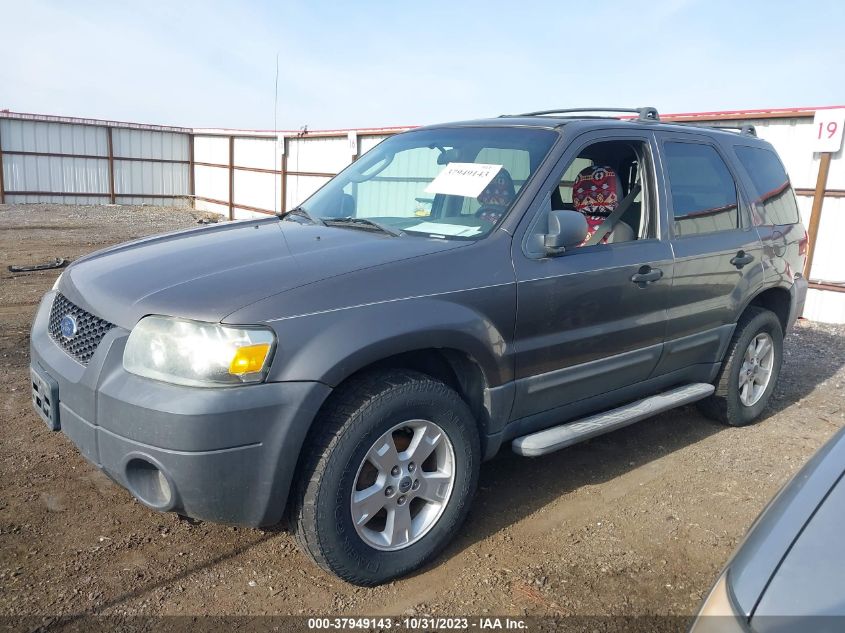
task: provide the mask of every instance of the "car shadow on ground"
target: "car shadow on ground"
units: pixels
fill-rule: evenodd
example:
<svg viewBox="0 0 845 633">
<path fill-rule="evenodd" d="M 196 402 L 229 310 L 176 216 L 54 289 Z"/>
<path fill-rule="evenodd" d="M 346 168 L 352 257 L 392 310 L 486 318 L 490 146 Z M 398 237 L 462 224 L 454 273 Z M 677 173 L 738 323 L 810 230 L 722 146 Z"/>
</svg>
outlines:
<svg viewBox="0 0 845 633">
<path fill-rule="evenodd" d="M 721 431 L 723 427 L 701 415 L 692 405 L 667 412 L 633 425 L 542 457 L 528 458 L 517 456 L 507 444 L 494 459 L 482 466 L 479 487 L 469 519 L 459 538 L 447 556 L 451 557 L 475 542 L 486 539 L 567 494 L 583 487 L 601 484 L 622 476 L 666 455 L 693 444 Z"/>
<path fill-rule="evenodd" d="M 170 587 L 189 578 L 196 573 L 213 568 L 222 563 L 237 558 L 269 540 L 279 536 L 278 532 L 264 532 L 258 538 L 228 550 L 200 563 L 186 567 L 178 573 L 138 585 L 81 611 L 53 616 L 38 616 L 36 624 L 31 630 L 47 631 L 47 630 L 72 632 L 94 630 L 102 631 L 113 630 L 147 631 L 151 625 L 163 626 L 162 620 L 158 616 L 139 617 L 135 626 L 128 626 L 133 616 L 127 618 L 118 614 L 110 614 L 101 620 L 92 619 L 92 616 L 101 616 L 105 611 L 131 602 L 164 587 Z M 191 623 L 191 619 L 197 616 L 186 616 L 184 625 L 187 629 Z M 126 625 L 125 629 L 111 627 L 118 623 Z M 171 631 L 182 630 L 178 626 L 164 628 Z M 181 624 L 177 618 L 176 625 Z"/>
<path fill-rule="evenodd" d="M 826 331 L 825 326 L 819 324 L 810 327 L 798 325 L 785 340 L 783 366 L 771 402 L 764 413 L 764 417 L 773 415 L 803 399 L 815 390 L 818 385 L 831 378 L 845 366 L 845 337 L 834 331 Z"/>
<path fill-rule="evenodd" d="M 475 543 L 489 537 L 569 493 L 585 486 L 603 483 L 635 470 L 665 455 L 694 444 L 726 429 L 723 425 L 705 417 L 692 405 L 665 412 L 627 427 L 542 457 L 528 458 L 516 456 L 507 443 L 494 459 L 482 465 L 478 489 L 469 518 L 460 535 L 438 560 L 450 559 Z M 806 397 L 821 383 L 835 375 L 845 364 L 845 342 L 840 335 L 819 329 L 806 327 L 794 329 L 785 342 L 784 366 L 771 403 L 758 423 L 765 424 L 766 420 Z M 825 362 L 818 362 L 822 354 Z"/>
</svg>

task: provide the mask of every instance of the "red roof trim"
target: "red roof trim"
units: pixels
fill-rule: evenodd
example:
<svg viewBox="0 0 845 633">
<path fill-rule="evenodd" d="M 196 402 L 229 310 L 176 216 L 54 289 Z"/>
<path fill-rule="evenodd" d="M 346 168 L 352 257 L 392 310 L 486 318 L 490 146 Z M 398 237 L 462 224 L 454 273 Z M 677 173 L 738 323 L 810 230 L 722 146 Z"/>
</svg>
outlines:
<svg viewBox="0 0 845 633">
<path fill-rule="evenodd" d="M 784 108 L 747 109 L 739 110 L 711 111 L 672 113 L 660 116 L 673 117 L 694 117 L 715 116 L 738 115 L 751 118 L 750 117 L 757 114 L 782 114 L 786 116 L 798 114 L 807 114 L 812 115 L 818 110 L 845 108 L 845 105 L 832 105 L 828 106 L 800 107 Z"/>
</svg>

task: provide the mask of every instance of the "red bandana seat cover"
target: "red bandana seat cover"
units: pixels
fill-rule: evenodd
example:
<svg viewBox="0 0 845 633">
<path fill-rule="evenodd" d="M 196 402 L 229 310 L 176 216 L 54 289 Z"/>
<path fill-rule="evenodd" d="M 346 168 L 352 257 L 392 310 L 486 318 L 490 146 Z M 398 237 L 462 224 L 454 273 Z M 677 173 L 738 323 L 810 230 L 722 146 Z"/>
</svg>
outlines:
<svg viewBox="0 0 845 633">
<path fill-rule="evenodd" d="M 477 212 L 477 217 L 494 225 L 507 210 L 515 198 L 515 187 L 512 178 L 506 169 L 501 168 L 493 179 L 478 196 L 477 199 L 481 206 Z"/>
<path fill-rule="evenodd" d="M 615 171 L 611 167 L 591 166 L 582 170 L 577 176 L 573 185 L 572 198 L 574 208 L 585 216 L 588 226 L 588 232 L 584 242 L 585 244 L 619 204 L 620 181 Z M 610 233 L 602 239 L 602 243 L 607 243 Z"/>
</svg>

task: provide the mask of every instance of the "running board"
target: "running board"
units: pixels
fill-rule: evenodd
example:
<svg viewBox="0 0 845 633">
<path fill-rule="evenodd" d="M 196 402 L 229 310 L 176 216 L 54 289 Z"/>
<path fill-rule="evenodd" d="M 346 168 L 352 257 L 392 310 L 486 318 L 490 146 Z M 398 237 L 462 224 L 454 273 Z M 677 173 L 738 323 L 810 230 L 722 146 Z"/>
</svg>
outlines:
<svg viewBox="0 0 845 633">
<path fill-rule="evenodd" d="M 517 438 L 512 441 L 512 450 L 519 455 L 531 457 L 547 454 L 611 431 L 619 429 L 664 411 L 708 397 L 714 392 L 715 388 L 711 383 L 691 383 L 608 411 Z"/>
</svg>

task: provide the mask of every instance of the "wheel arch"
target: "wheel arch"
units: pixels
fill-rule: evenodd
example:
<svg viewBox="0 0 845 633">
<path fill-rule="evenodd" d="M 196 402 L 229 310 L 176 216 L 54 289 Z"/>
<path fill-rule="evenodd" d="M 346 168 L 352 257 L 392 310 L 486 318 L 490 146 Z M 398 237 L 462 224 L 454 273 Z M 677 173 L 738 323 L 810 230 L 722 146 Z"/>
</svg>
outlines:
<svg viewBox="0 0 845 633">
<path fill-rule="evenodd" d="M 783 333 L 786 334 L 789 326 L 791 313 L 793 302 L 792 294 L 788 288 L 777 286 L 761 289 L 744 307 L 742 312 L 739 317 L 751 306 L 767 309 L 776 315 L 781 325 Z"/>
<path fill-rule="evenodd" d="M 497 415 L 495 402 L 491 402 L 487 379 L 481 366 L 471 354 L 464 350 L 452 347 L 421 347 L 380 357 L 347 373 L 333 388 L 331 393 L 323 401 L 304 433 L 302 443 L 298 446 L 296 462 L 291 474 L 293 481 L 302 472 L 305 454 L 304 446 L 320 434 L 321 422 L 328 408 L 333 406 L 337 396 L 345 386 L 364 374 L 387 370 L 411 370 L 441 381 L 456 391 L 458 395 L 469 407 L 477 426 L 482 455 L 487 455 L 488 441 L 487 433 L 493 416 Z M 286 514 L 292 506 L 293 496 L 298 492 L 295 485 L 288 485 L 284 506 Z M 510 412 L 509 401 L 506 413 Z"/>
<path fill-rule="evenodd" d="M 472 355 L 464 350 L 450 347 L 427 347 L 400 352 L 381 358 L 361 367 L 343 379 L 337 388 L 341 388 L 355 376 L 377 370 L 402 369 L 415 371 L 445 383 L 456 392 L 468 405 L 479 425 L 479 430 L 482 434 L 486 433 L 490 417 L 489 402 L 485 397 L 489 384 L 482 367 Z"/>
</svg>

